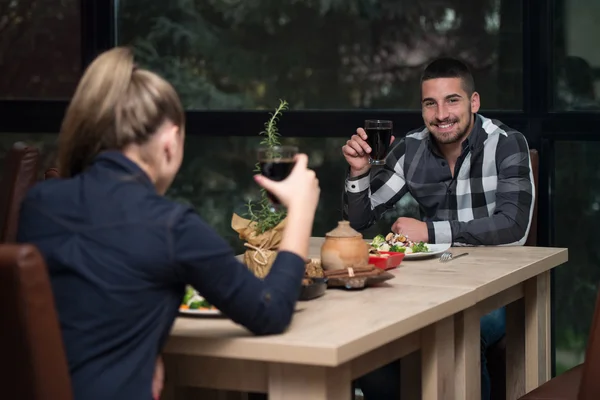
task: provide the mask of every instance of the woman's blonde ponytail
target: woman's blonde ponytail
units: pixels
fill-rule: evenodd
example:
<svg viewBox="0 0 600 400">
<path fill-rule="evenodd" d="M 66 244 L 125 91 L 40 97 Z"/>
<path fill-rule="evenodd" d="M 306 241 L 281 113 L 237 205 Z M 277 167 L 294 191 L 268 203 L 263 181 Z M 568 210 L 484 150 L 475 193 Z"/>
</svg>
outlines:
<svg viewBox="0 0 600 400">
<path fill-rule="evenodd" d="M 143 143 L 167 117 L 183 129 L 184 119 L 184 112 L 177 94 L 170 84 L 155 74 L 135 67 L 133 55 L 129 48 L 117 47 L 99 55 L 89 66 L 82 77 L 66 112 L 59 137 L 59 149 L 58 153 L 59 169 L 62 177 L 73 176 L 83 171 L 100 152 L 111 149 L 121 149 L 131 143 Z"/>
</svg>

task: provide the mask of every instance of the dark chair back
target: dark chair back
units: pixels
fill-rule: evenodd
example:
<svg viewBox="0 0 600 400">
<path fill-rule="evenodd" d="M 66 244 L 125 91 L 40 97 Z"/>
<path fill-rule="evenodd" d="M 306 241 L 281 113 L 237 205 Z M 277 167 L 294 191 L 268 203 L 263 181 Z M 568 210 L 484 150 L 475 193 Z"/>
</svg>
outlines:
<svg viewBox="0 0 600 400">
<path fill-rule="evenodd" d="M 60 329 L 46 266 L 44 261 L 37 249 L 31 245 L 1 244 L 0 249 L 0 367 L 1 399 L 34 400 L 72 400 L 71 383 Z"/>
<path fill-rule="evenodd" d="M 489 348 L 486 354 L 488 371 L 490 376 L 492 391 L 491 396 L 491 400 L 502 400 L 506 399 L 506 339 L 503 337 L 500 341 Z M 534 207 L 530 229 L 525 245 L 528 246 L 537 246 L 537 227 L 538 199 L 539 155 L 537 150 L 531 148 L 530 155 L 534 183 L 535 197 Z"/>
<path fill-rule="evenodd" d="M 600 308 L 600 288 L 597 295 L 594 313 L 586 350 L 586 354 L 582 372 L 581 380 L 578 397 L 578 400 L 597 400 L 600 396 Z"/>
<path fill-rule="evenodd" d="M 26 193 L 29 189 L 36 181 L 39 159 L 39 152 L 35 147 L 31 147 L 21 142 L 16 142 L 9 151 L 6 156 L 2 178 L 0 182 L 0 243 L 15 242 L 17 233 L 20 207 L 22 201 Z"/>
<path fill-rule="evenodd" d="M 532 219 L 530 229 L 525 245 L 528 246 L 537 246 L 537 224 L 538 206 L 539 186 L 538 182 L 539 176 L 539 155 L 537 150 L 533 149 L 530 151 L 530 155 L 532 170 L 533 177 L 534 181 L 535 197 L 534 207 Z"/>
</svg>

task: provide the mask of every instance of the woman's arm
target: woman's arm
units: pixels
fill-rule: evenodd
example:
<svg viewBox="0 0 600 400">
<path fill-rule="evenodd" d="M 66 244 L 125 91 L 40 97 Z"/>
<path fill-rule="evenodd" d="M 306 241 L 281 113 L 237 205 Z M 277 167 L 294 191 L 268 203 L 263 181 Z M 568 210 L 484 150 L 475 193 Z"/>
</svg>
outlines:
<svg viewBox="0 0 600 400">
<path fill-rule="evenodd" d="M 314 171 L 307 168 L 308 158 L 304 153 L 295 156 L 295 165 L 289 176 L 281 182 L 274 182 L 261 175 L 254 176 L 257 183 L 277 197 L 288 210 L 288 219 L 279 248 L 279 252 L 269 273 L 264 280 L 258 279 L 241 263 L 236 259 L 230 246 L 193 212 L 189 209 L 175 225 L 174 252 L 173 257 L 179 266 L 184 282 L 192 284 L 207 301 L 211 303 L 234 321 L 244 326 L 256 334 L 273 334 L 283 332 L 290 323 L 300 291 L 316 207 L 318 202 L 320 190 Z"/>
<path fill-rule="evenodd" d="M 178 274 L 185 283 L 190 284 L 207 300 L 235 322 L 241 324 L 255 334 L 261 335 L 282 333 L 290 323 L 300 291 L 302 278 L 305 270 L 305 261 L 308 251 L 308 243 L 312 226 L 312 217 L 303 216 L 291 209 L 288 214 L 288 220 L 277 257 L 268 275 L 262 280 L 254 276 L 245 265 L 237 260 L 230 246 L 190 208 L 176 223 L 173 229 L 173 256 L 178 266 Z"/>
</svg>

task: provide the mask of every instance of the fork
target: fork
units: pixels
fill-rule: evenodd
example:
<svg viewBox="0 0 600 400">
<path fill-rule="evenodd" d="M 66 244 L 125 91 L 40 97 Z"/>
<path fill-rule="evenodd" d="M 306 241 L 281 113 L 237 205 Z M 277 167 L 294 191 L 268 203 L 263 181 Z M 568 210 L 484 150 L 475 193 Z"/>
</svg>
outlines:
<svg viewBox="0 0 600 400">
<path fill-rule="evenodd" d="M 470 253 L 463 253 L 456 256 L 452 256 L 454 255 L 449 251 L 445 251 L 440 257 L 439 261 L 442 262 L 448 262 L 454 259 L 464 256 L 468 255 Z"/>
</svg>

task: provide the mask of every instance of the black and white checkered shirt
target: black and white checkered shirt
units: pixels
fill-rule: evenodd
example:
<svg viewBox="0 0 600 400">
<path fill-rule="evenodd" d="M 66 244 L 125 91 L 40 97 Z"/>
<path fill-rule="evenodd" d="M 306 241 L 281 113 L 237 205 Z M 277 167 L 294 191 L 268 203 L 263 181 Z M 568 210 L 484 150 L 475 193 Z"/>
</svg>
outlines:
<svg viewBox="0 0 600 400">
<path fill-rule="evenodd" d="M 432 142 L 428 129 L 422 128 L 411 132 L 394 144 L 387 157 L 385 166 L 373 173 L 347 179 L 344 196 L 344 212 L 352 227 L 359 230 L 368 228 L 405 195 L 410 192 L 420 206 L 423 219 L 427 224 L 430 243 L 448 243 L 474 245 L 523 245 L 527 238 L 533 213 L 535 193 L 528 144 L 523 135 L 498 121 L 486 118 L 478 114 L 472 132 L 463 143 L 463 150 L 455 166 L 454 178 L 446 161 Z"/>
</svg>

